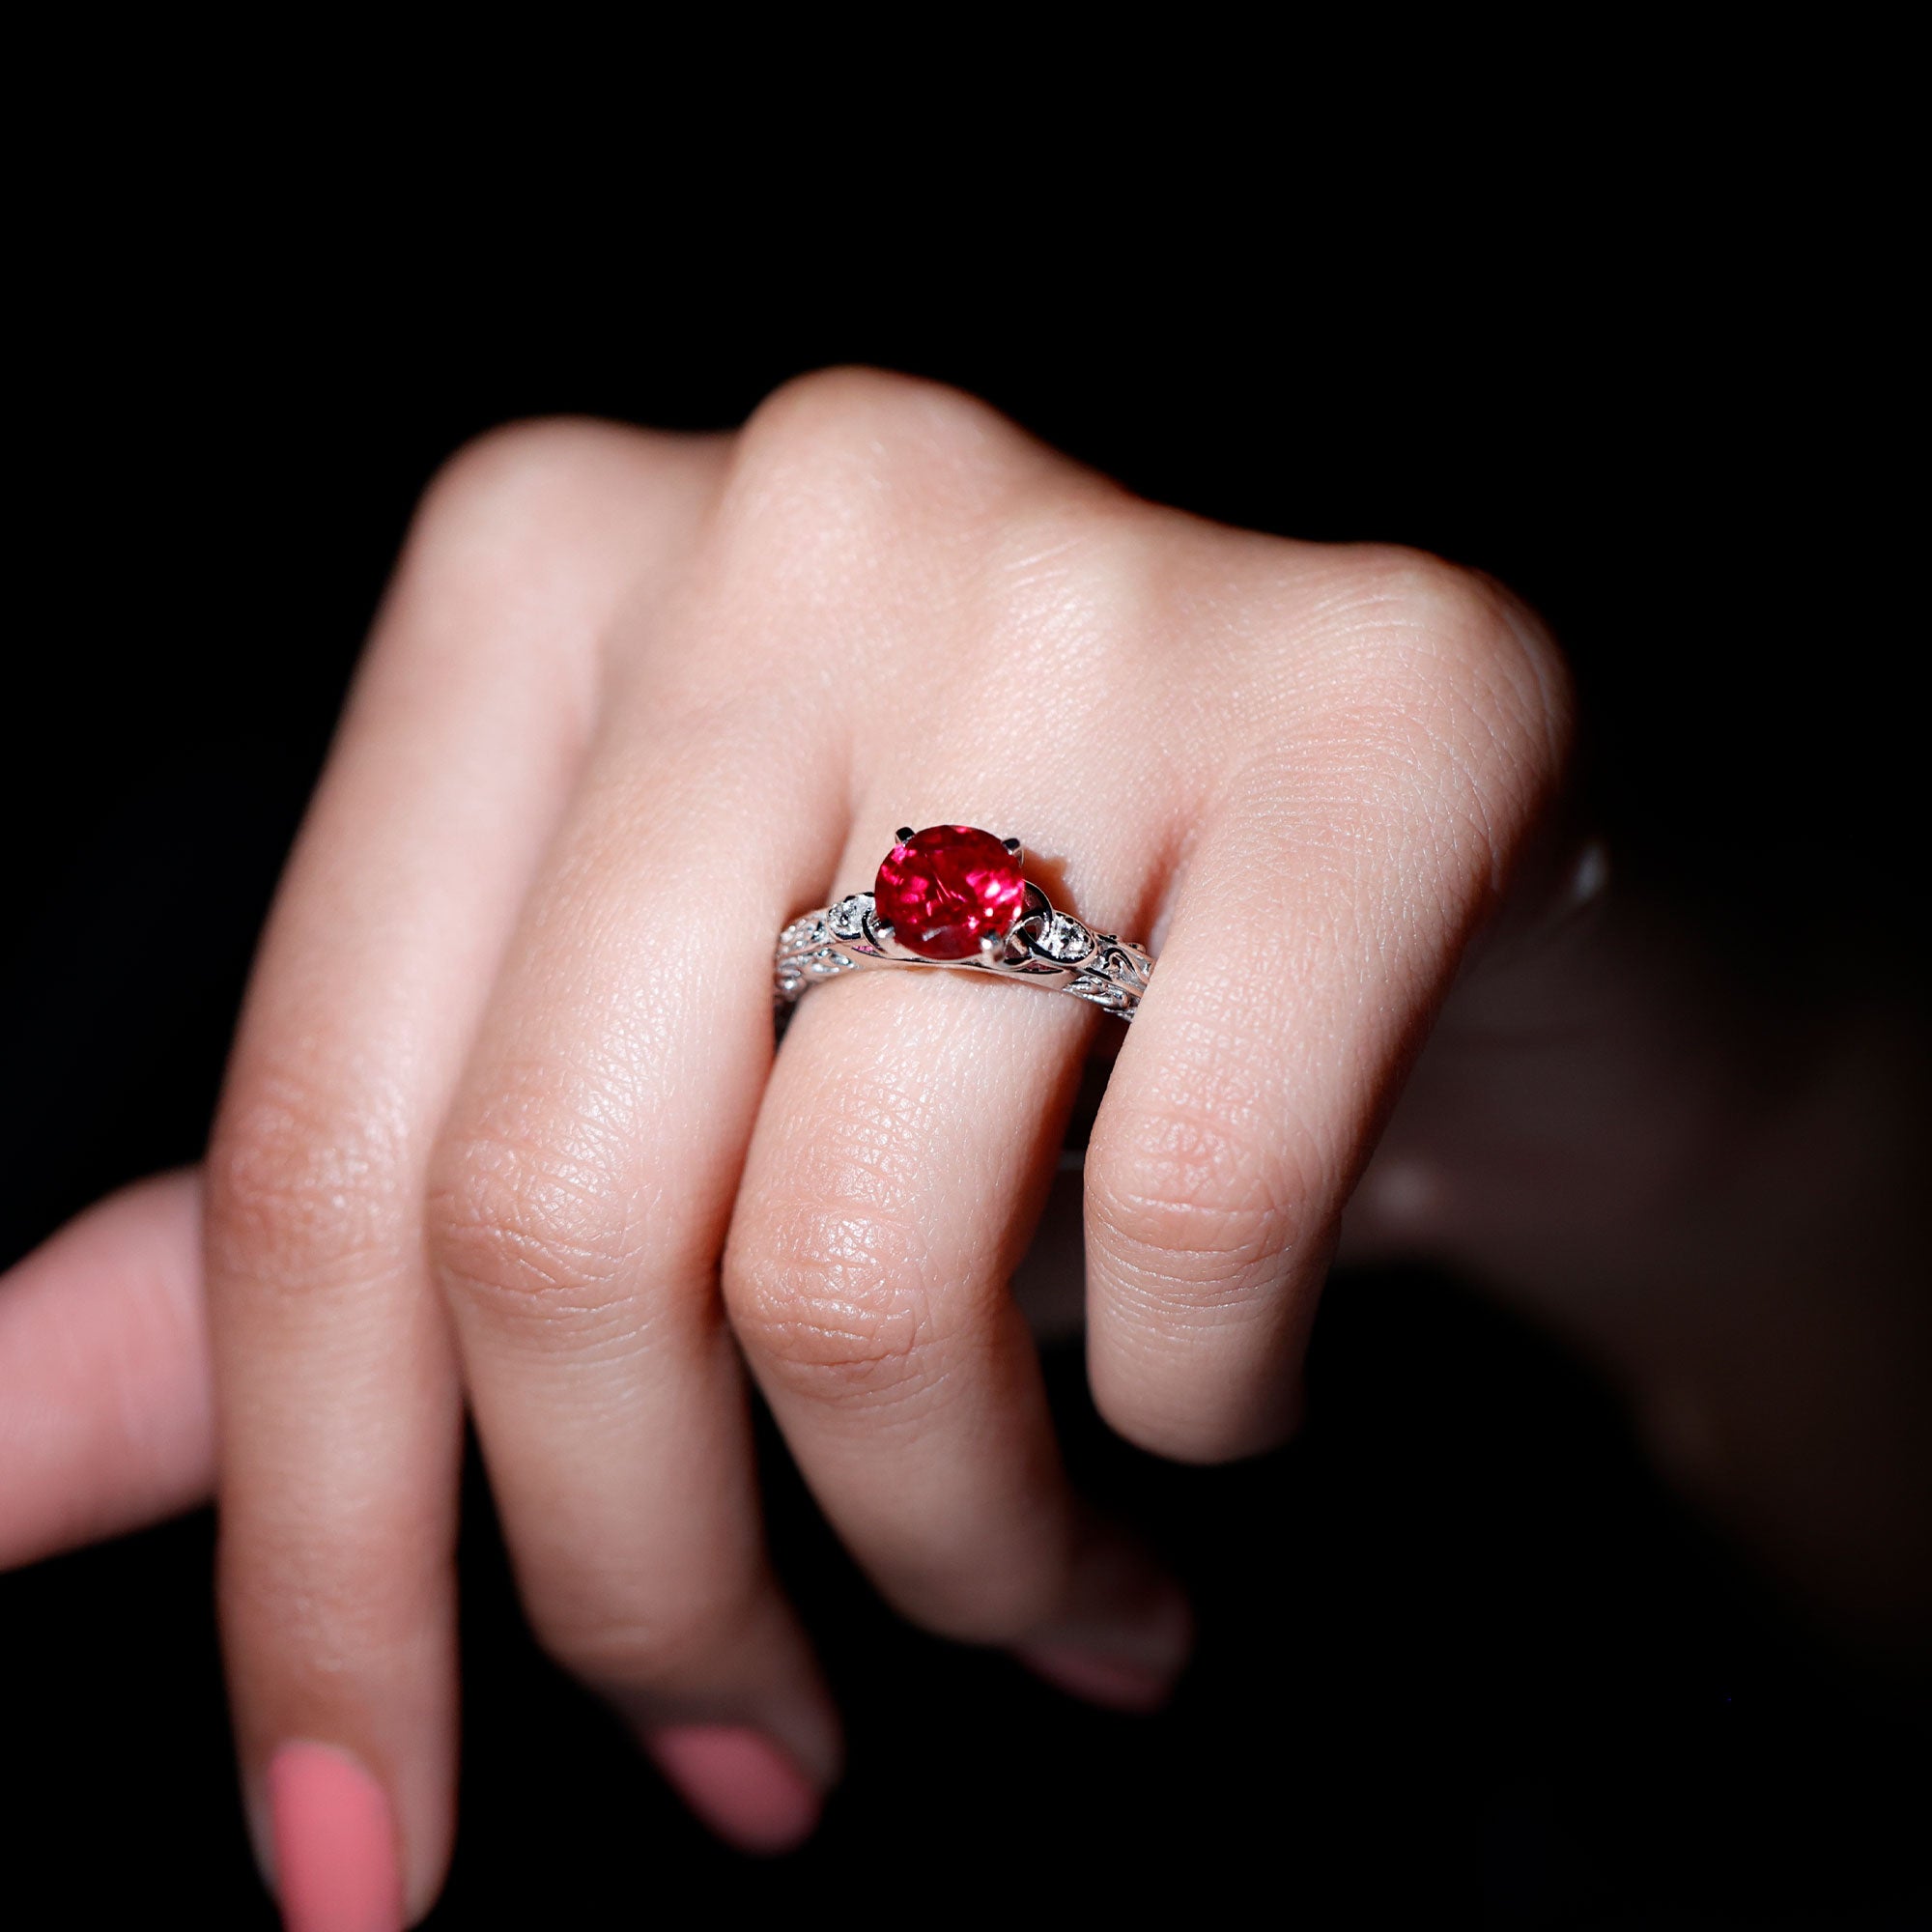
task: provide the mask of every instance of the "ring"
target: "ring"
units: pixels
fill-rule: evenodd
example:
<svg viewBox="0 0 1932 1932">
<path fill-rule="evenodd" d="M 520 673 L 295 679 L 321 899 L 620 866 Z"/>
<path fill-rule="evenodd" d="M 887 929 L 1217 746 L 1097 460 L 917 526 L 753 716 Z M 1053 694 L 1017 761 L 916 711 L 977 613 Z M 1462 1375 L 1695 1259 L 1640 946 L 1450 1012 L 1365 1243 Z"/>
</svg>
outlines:
<svg viewBox="0 0 1932 1932">
<path fill-rule="evenodd" d="M 781 1023 L 810 985 L 858 970 L 890 966 L 939 967 L 992 973 L 1082 999 L 1129 1022 L 1133 1018 L 1153 964 L 1145 949 L 1098 931 L 1054 908 L 1043 890 L 1025 877 L 1022 842 L 965 825 L 899 829 L 869 893 L 859 893 L 790 922 L 779 936 L 774 962 L 775 998 Z"/>
</svg>

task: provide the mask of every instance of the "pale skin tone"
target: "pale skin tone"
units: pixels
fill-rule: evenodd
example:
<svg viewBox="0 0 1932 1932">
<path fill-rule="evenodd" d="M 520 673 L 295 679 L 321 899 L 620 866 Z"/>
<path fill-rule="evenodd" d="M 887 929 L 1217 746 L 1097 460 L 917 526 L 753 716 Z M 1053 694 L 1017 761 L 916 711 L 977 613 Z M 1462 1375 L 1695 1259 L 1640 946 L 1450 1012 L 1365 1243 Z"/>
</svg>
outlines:
<svg viewBox="0 0 1932 1932">
<path fill-rule="evenodd" d="M 1914 1064 L 1874 1020 L 1806 1040 L 1767 1094 L 1763 1037 L 1699 956 L 1621 895 L 1563 807 L 1573 724 L 1563 659 L 1531 612 L 1487 580 L 1401 549 L 1310 546 L 1216 527 L 1130 498 L 952 391 L 843 371 L 783 389 L 736 436 L 694 440 L 577 422 L 506 430 L 457 457 L 419 513 L 261 950 L 206 1168 L 118 1196 L 21 1264 L 0 1293 L 0 1444 L 18 1475 L 0 1510 L 0 1560 L 20 1561 L 218 1495 L 221 1605 L 244 1777 L 259 1827 L 268 1762 L 292 1739 L 332 1744 L 374 1773 L 392 1809 L 409 1911 L 436 1896 L 454 1827 L 454 1499 L 464 1409 L 473 1416 L 534 1630 L 558 1658 L 615 1701 L 701 1813 L 748 1844 L 807 1831 L 812 1803 L 722 1793 L 701 1738 L 753 1732 L 807 1794 L 837 1780 L 838 1721 L 762 1548 L 745 1401 L 755 1381 L 831 1522 L 890 1601 L 927 1630 L 997 1646 L 1103 1702 L 1155 1703 L 1190 1641 L 1184 1601 L 1130 1541 L 1087 1515 L 1062 1475 L 1029 1329 L 1009 1289 L 1046 1200 L 1083 1062 L 1120 1049 L 1084 1165 L 1085 1314 L 1093 1392 L 1112 1426 L 1157 1454 L 1204 1462 L 1261 1451 L 1293 1433 L 1304 1339 L 1335 1249 L 1446 1261 L 1581 1346 L 1626 1388 L 1657 1451 L 1774 1572 L 1844 1619 L 1886 1630 L 1923 1604 L 1924 1577 L 1900 1551 L 1925 1450 L 1910 1384 L 1925 1359 L 1902 1112 Z M 1019 836 L 1059 904 L 1154 948 L 1158 970 L 1130 1031 L 1073 1001 L 967 974 L 882 971 L 815 989 L 773 1059 L 769 949 L 788 917 L 870 882 L 895 827 L 950 821 Z"/>
</svg>

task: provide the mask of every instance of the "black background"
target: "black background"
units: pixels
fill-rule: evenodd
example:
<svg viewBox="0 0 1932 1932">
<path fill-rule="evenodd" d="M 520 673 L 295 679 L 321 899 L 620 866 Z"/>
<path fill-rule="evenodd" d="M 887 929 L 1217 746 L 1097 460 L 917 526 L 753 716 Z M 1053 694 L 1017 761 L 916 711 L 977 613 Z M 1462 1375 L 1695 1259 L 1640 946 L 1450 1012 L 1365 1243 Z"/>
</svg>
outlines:
<svg viewBox="0 0 1932 1932">
<path fill-rule="evenodd" d="M 949 379 L 1149 495 L 1268 530 L 1414 542 L 1495 571 L 1544 608 L 1578 665 L 1591 798 L 1622 852 L 1747 938 L 1854 978 L 1917 960 L 1915 724 L 1892 696 L 1920 610 L 1889 463 L 1904 373 L 1890 236 L 1801 185 L 1737 183 L 1676 206 L 1571 205 L 1560 220 L 1463 203 L 1323 222 L 1300 196 L 1242 203 L 1149 185 L 1007 213 L 908 215 L 853 179 L 788 205 L 598 226 L 507 193 L 456 240 L 433 197 L 378 226 L 324 201 L 198 204 L 134 176 L 99 222 L 70 223 L 37 296 L 15 442 L 27 501 L 9 674 L 3 1260 L 112 1184 L 197 1153 L 253 934 L 412 501 L 440 459 L 493 422 L 564 409 L 675 426 L 728 425 L 792 372 L 857 359 Z M 1317 1331 L 1306 1435 L 1280 1455 L 1223 1472 L 1163 1468 L 1112 1442 L 1086 1408 L 1075 1361 L 1054 1367 L 1072 1459 L 1094 1487 L 1170 1548 L 1200 1598 L 1202 1656 L 1169 1716 L 1136 1722 L 1077 1708 L 1003 1662 L 909 1634 L 853 1579 L 774 1455 L 776 1535 L 851 1715 L 851 1772 L 814 1846 L 783 1864 L 754 1865 L 712 1847 L 521 1631 L 481 1493 L 466 1515 L 466 1786 L 455 1871 L 436 1927 L 606 1924 L 670 1910 L 844 1909 L 863 1916 L 1185 1909 L 1194 1920 L 1355 1924 L 1397 1900 L 1410 1924 L 1903 1926 L 1926 1921 L 1911 1829 L 1925 1798 L 1908 1698 L 1805 1636 L 1648 1477 L 1614 1408 L 1583 1371 L 1448 1281 L 1394 1272 L 1338 1280 Z M 174 1900 L 208 1926 L 270 1924 L 244 1848 L 224 1730 L 203 1516 L 0 1579 L 8 1865 L 59 1889 L 58 1924 L 117 1923 Z"/>
</svg>

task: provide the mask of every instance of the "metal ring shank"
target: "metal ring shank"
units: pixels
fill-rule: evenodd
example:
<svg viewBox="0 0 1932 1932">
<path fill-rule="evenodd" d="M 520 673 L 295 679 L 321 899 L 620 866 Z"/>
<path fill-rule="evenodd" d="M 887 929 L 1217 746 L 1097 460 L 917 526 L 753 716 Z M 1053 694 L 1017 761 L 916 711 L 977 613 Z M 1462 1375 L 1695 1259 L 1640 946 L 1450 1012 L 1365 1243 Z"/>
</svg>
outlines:
<svg viewBox="0 0 1932 1932">
<path fill-rule="evenodd" d="M 1072 995 L 1131 1022 L 1153 965 L 1146 950 L 1111 935 L 1096 932 L 1053 908 L 1042 890 L 1028 881 L 1023 912 L 1007 942 L 1004 956 L 937 961 L 908 952 L 895 944 L 890 925 L 877 921 L 873 895 L 863 892 L 793 921 L 779 937 L 774 963 L 774 995 L 782 1017 L 812 983 L 868 968 L 904 966 L 988 973 Z"/>
</svg>

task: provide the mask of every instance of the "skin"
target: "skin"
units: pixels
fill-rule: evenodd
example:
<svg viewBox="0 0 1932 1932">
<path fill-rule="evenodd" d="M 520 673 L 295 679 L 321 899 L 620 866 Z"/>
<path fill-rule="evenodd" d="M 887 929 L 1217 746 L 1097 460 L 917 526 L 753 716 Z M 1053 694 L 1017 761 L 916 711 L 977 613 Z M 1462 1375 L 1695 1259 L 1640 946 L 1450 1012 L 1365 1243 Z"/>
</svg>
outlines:
<svg viewBox="0 0 1932 1932">
<path fill-rule="evenodd" d="M 930 1631 L 998 1645 L 1105 1702 L 1152 1702 L 1185 1658 L 1185 1605 L 1142 1551 L 1086 1511 L 1061 1471 L 1027 1321 L 1010 1289 L 1046 1205 L 1084 1062 L 1119 1050 L 1084 1163 L 1085 1312 L 1093 1390 L 1111 1425 L 1158 1454 L 1203 1462 L 1253 1454 L 1291 1434 L 1315 1297 L 1334 1255 L 1423 1255 L 1460 1268 L 1580 1345 L 1624 1385 L 1659 1455 L 1772 1568 L 1839 1620 L 1883 1635 L 1922 1612 L 1926 1581 L 1899 1548 L 1930 1461 L 1910 1385 L 1927 1357 L 1905 1120 L 1919 1049 L 1888 1012 L 1790 1039 L 1744 1011 L 1697 942 L 1613 883 L 1564 813 L 1572 706 L 1562 659 L 1531 613 L 1488 579 L 1394 548 L 1309 546 L 1218 527 L 1130 498 L 952 391 L 865 372 L 830 372 L 781 389 L 737 436 L 690 440 L 571 421 L 503 430 L 457 456 L 423 503 L 265 936 L 205 1169 L 109 1201 L 18 1266 L 0 1291 L 0 1428 L 21 1479 L 0 1506 L 0 1560 L 20 1561 L 219 1495 L 221 1608 L 244 1776 L 265 1851 L 268 1765 L 289 1740 L 324 1743 L 370 1770 L 392 1806 L 409 1911 L 428 1908 L 453 1826 L 455 1489 L 463 1411 L 474 1417 L 533 1628 L 558 1659 L 615 1701 L 695 1804 L 749 1843 L 717 1794 L 741 1733 L 768 1740 L 815 1791 L 838 1776 L 838 1720 L 763 1552 L 747 1428 L 749 1373 L 838 1531 L 891 1602 Z M 1154 947 L 1159 966 L 1131 1031 L 1072 1001 L 954 974 L 871 973 L 812 992 L 773 1059 L 769 948 L 787 917 L 869 883 L 895 826 L 959 821 L 1019 835 L 1059 904 Z"/>
</svg>

